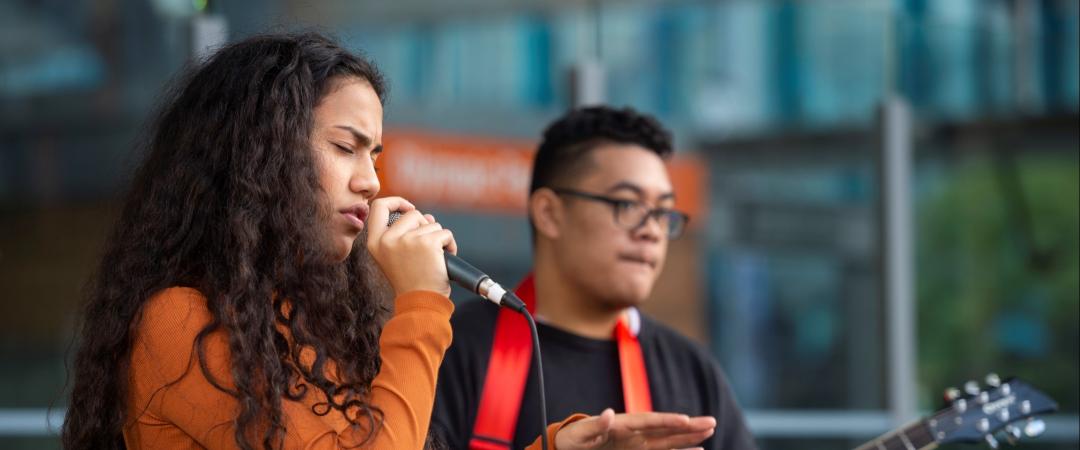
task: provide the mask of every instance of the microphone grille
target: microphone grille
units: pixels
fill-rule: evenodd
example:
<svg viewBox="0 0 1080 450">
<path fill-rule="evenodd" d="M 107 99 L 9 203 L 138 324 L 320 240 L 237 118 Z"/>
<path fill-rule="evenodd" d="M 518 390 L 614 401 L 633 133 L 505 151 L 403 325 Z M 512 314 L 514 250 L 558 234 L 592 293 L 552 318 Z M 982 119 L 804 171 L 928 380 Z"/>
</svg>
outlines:
<svg viewBox="0 0 1080 450">
<path fill-rule="evenodd" d="M 389 215 L 387 225 L 390 226 L 394 224 L 401 216 L 402 215 L 400 212 L 396 211 L 392 211 Z"/>
</svg>

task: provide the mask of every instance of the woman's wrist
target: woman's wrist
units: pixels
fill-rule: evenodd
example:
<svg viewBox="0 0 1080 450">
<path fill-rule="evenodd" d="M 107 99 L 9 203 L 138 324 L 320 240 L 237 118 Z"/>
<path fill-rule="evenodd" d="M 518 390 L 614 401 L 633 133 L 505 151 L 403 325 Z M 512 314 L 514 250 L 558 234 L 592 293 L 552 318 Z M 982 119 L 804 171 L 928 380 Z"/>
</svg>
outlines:
<svg viewBox="0 0 1080 450">
<path fill-rule="evenodd" d="M 453 313 L 454 305 L 452 301 L 445 295 L 436 291 L 421 289 L 414 289 L 397 295 L 394 300 L 395 306 L 395 315 L 414 310 L 432 310 L 448 317 Z"/>
</svg>

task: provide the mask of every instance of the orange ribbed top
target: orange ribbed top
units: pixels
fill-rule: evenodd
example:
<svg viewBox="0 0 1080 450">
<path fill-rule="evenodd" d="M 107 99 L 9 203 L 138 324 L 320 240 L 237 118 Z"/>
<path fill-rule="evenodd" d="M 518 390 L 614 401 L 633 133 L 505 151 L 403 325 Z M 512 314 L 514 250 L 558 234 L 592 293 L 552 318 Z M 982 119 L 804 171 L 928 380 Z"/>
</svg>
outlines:
<svg viewBox="0 0 1080 450">
<path fill-rule="evenodd" d="M 213 386 L 203 374 L 194 350 L 195 337 L 211 320 L 205 297 L 194 288 L 173 287 L 155 294 L 145 306 L 132 349 L 127 409 L 129 421 L 122 432 L 128 449 L 236 449 L 233 421 L 240 410 L 236 399 Z M 373 381 L 370 402 L 384 413 L 383 426 L 365 447 L 380 449 L 422 449 L 428 432 L 439 365 L 453 337 L 449 320 L 455 306 L 449 299 L 435 292 L 413 291 L 396 297 L 394 315 L 385 325 L 380 339 L 381 369 Z M 300 402 L 282 398 L 286 449 L 328 449 L 353 448 L 367 435 L 366 430 L 353 426 L 337 409 L 321 416 L 312 412 L 312 406 L 327 399 L 314 385 L 308 385 L 307 393 Z M 216 331 L 205 339 L 205 356 L 210 373 L 226 387 L 233 387 L 226 331 Z M 548 431 L 553 446 L 555 432 L 567 423 L 582 417 L 576 416 L 567 421 L 552 425 Z M 539 440 L 530 447 L 540 449 Z"/>
<path fill-rule="evenodd" d="M 136 333 L 132 352 L 127 410 L 131 419 L 123 432 L 128 449 L 159 449 L 236 448 L 233 421 L 240 407 L 235 398 L 211 385 L 200 368 L 194 346 L 195 337 L 211 320 L 205 297 L 198 291 L 188 288 L 169 288 L 155 295 L 146 305 Z M 371 403 L 384 412 L 384 426 L 369 444 L 372 448 L 421 449 L 428 431 L 438 367 L 452 338 L 449 320 L 454 305 L 447 298 L 434 292 L 416 291 L 399 296 L 395 301 L 395 314 L 385 325 L 380 341 L 382 367 L 372 384 Z M 313 413 L 312 406 L 327 399 L 314 385 L 308 385 L 307 393 L 300 402 L 282 399 L 283 420 L 286 428 L 285 447 L 289 449 L 323 449 L 353 447 L 367 435 L 366 430 L 350 425 L 341 412 L 334 410 L 322 416 Z M 204 342 L 209 372 L 226 387 L 231 387 L 230 359 L 226 331 L 210 334 Z"/>
</svg>

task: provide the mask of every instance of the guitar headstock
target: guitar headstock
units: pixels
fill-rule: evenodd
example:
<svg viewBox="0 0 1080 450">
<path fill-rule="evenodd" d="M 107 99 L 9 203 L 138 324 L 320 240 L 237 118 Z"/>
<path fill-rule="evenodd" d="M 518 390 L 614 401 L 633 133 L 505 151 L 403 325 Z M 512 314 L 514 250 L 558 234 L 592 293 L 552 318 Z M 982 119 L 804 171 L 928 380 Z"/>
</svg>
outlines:
<svg viewBox="0 0 1080 450">
<path fill-rule="evenodd" d="M 995 373 L 986 376 L 986 388 L 981 388 L 973 380 L 966 383 L 963 391 L 953 388 L 946 390 L 945 399 L 951 404 L 926 420 L 937 443 L 968 442 L 986 442 L 993 448 L 998 447 L 998 439 L 995 434 L 1011 443 L 1025 437 L 1039 436 L 1045 428 L 1045 424 L 1034 416 L 1056 411 L 1058 406 L 1051 398 L 1028 384 L 1015 378 L 1002 381 Z"/>
</svg>

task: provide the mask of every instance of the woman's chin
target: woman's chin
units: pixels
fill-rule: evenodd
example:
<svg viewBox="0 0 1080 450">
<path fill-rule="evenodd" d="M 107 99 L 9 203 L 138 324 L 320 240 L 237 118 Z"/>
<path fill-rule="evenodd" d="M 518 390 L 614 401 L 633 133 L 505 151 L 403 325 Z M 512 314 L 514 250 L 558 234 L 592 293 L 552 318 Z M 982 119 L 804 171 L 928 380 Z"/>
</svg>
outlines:
<svg viewBox="0 0 1080 450">
<path fill-rule="evenodd" d="M 355 239 L 349 238 L 343 238 L 337 242 L 333 249 L 332 253 L 334 261 L 339 262 L 344 262 L 348 258 L 352 251 L 353 244 Z"/>
</svg>

